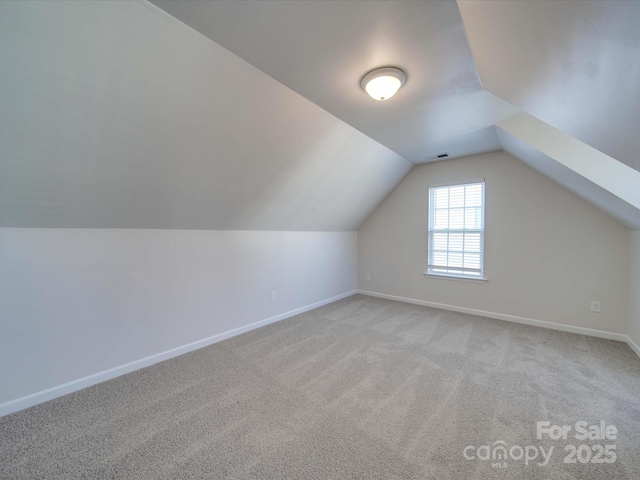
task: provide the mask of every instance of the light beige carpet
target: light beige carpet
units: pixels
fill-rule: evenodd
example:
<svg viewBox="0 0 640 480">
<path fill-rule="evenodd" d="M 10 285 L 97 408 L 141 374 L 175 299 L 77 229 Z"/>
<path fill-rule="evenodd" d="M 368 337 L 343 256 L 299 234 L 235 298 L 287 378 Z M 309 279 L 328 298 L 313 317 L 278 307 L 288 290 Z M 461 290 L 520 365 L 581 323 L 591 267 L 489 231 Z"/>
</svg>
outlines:
<svg viewBox="0 0 640 480">
<path fill-rule="evenodd" d="M 0 419 L 0 479 L 171 479 L 477 479 L 508 478 L 600 479 L 640 479 L 640 361 L 626 344 L 356 295 L 347 299 Z M 569 426 L 583 420 L 594 424 L 601 420 L 618 428 L 615 441 L 577 441 L 570 432 L 568 440 L 536 439 L 536 421 Z M 540 466 L 541 456 L 525 465 L 525 459 L 481 460 L 486 450 L 501 440 L 516 458 L 520 452 L 516 447 L 554 449 L 547 465 Z M 617 458 L 614 463 L 591 463 L 597 445 L 614 444 Z M 579 451 L 581 461 L 589 457 L 589 463 L 564 463 L 566 444 L 589 445 Z"/>
</svg>

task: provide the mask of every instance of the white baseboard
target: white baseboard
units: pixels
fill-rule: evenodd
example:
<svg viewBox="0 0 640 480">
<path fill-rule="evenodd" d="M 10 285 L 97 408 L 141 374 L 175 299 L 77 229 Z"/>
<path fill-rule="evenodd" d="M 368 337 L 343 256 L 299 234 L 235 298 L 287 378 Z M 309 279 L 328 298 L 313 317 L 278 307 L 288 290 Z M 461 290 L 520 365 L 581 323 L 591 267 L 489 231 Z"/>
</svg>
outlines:
<svg viewBox="0 0 640 480">
<path fill-rule="evenodd" d="M 235 336 L 267 325 L 314 309 L 358 293 L 354 290 L 318 302 L 231 330 L 153 355 L 116 367 L 100 372 L 13 400 L 0 404 L 0 417 L 7 415 L 38 404 L 85 388 L 128 373 L 160 362 L 210 345 Z"/>
<path fill-rule="evenodd" d="M 471 308 L 454 306 L 432 302 L 368 291 L 358 290 L 359 294 L 430 307 L 502 320 L 517 323 L 585 335 L 619 341 L 629 344 L 632 349 L 640 356 L 640 349 L 627 335 L 595 329 L 587 328 L 528 318 L 480 310 Z"/>
<path fill-rule="evenodd" d="M 626 341 L 632 350 L 640 357 L 640 345 L 639 347 L 632 338 L 627 335 Z"/>
</svg>

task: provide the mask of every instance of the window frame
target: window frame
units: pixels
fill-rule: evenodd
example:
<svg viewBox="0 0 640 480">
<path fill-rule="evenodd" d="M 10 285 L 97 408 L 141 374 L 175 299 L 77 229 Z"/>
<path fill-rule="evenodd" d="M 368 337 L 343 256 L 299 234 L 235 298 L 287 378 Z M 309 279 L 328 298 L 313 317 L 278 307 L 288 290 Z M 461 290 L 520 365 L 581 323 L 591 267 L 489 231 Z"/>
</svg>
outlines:
<svg viewBox="0 0 640 480">
<path fill-rule="evenodd" d="M 424 274 L 427 277 L 464 281 L 486 283 L 487 279 L 485 276 L 484 259 L 485 247 L 485 222 L 486 200 L 486 183 L 484 179 L 450 184 L 429 185 L 428 192 L 429 197 L 428 201 L 427 236 L 427 268 Z M 463 227 L 462 229 L 452 229 L 448 228 L 441 230 L 435 230 L 434 225 L 435 219 L 433 218 L 436 209 L 434 203 L 435 193 L 438 188 L 450 188 L 471 186 L 479 184 L 482 184 L 481 203 L 481 229 L 467 229 Z M 433 264 L 431 243 L 433 240 L 433 233 L 438 231 L 449 233 L 479 233 L 480 237 L 480 244 L 479 261 L 480 267 L 477 275 L 464 273 L 464 265 L 459 268 L 460 272 L 436 272 L 437 266 Z M 447 265 L 447 269 L 452 270 L 457 268 Z M 446 210 L 452 210 L 449 203 Z M 474 269 L 466 268 L 467 272 Z M 448 244 L 446 252 L 450 251 Z M 462 208 L 465 208 L 464 201 Z"/>
</svg>

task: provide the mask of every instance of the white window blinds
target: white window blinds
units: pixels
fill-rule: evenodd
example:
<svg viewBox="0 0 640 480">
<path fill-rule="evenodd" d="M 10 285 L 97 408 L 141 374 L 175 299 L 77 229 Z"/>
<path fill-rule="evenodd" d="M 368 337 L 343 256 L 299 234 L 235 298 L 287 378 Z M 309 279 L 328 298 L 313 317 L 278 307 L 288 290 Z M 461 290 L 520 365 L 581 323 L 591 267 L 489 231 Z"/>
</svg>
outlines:
<svg viewBox="0 0 640 480">
<path fill-rule="evenodd" d="M 484 181 L 470 184 L 435 187 L 429 189 L 428 273 L 432 274 L 471 278 L 483 278 L 484 234 Z"/>
</svg>

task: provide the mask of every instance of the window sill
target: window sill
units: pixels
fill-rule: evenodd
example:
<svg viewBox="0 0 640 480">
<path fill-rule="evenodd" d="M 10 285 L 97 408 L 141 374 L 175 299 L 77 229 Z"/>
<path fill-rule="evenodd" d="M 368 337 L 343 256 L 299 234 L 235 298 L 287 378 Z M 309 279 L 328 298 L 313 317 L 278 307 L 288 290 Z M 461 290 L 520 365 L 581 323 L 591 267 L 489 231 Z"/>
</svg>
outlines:
<svg viewBox="0 0 640 480">
<path fill-rule="evenodd" d="M 473 278 L 441 274 L 435 274 L 424 272 L 424 276 L 428 278 L 432 278 L 439 279 L 459 281 L 465 282 L 478 283 L 487 283 L 488 279 L 486 278 Z"/>
</svg>

